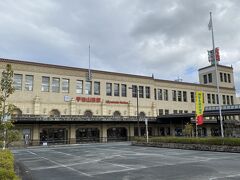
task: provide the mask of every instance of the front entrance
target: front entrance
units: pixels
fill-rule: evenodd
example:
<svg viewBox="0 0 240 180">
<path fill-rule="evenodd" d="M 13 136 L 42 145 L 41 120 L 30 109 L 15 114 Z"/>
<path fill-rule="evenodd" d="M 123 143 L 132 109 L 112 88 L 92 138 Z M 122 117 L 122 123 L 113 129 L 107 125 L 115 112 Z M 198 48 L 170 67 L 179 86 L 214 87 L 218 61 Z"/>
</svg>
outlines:
<svg viewBox="0 0 240 180">
<path fill-rule="evenodd" d="M 100 141 L 99 136 L 99 129 L 97 128 L 78 128 L 76 131 L 76 143 L 89 142 L 98 142 Z"/>
<path fill-rule="evenodd" d="M 123 127 L 112 127 L 114 128 L 109 128 L 107 131 L 107 138 L 108 142 L 111 141 L 127 141 L 127 129 Z"/>
<path fill-rule="evenodd" d="M 52 144 L 67 144 L 68 142 L 68 130 L 65 128 L 44 128 L 40 133 L 40 144 L 45 144 L 43 143 Z"/>
</svg>

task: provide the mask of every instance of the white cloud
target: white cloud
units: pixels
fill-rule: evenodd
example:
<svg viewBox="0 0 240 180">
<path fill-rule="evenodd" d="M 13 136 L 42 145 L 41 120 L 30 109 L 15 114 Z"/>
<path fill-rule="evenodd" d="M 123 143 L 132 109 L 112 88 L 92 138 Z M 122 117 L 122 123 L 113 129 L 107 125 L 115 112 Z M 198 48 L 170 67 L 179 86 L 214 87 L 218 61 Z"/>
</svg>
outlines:
<svg viewBox="0 0 240 180">
<path fill-rule="evenodd" d="M 34 1 L 22 0 L 18 1 L 12 0 L 0 2 L 0 6 L 1 10 L 0 15 L 0 34 L 1 38 L 0 51 L 2 57 L 36 61 L 45 63 L 60 64 L 69 66 L 88 67 L 88 45 L 91 44 L 92 50 L 92 67 L 96 69 L 115 71 L 137 74 L 141 74 L 150 76 L 153 72 L 157 78 L 169 79 L 173 80 L 180 76 L 186 81 L 194 82 L 198 81 L 197 69 L 202 67 L 208 65 L 207 56 L 207 50 L 211 48 L 211 34 L 207 29 L 207 25 L 209 21 L 209 11 L 213 12 L 215 39 L 216 46 L 220 47 L 221 53 L 221 63 L 224 65 L 233 65 L 235 74 L 236 88 L 240 91 L 240 66 L 239 62 L 240 36 L 240 12 L 239 10 L 240 2 L 232 0 L 204 0 L 200 1 L 186 0 L 175 0 L 145 1 L 131 0 L 133 1 L 121 0 L 112 1 L 106 0 L 99 1 L 89 0 L 73 0 L 69 1 L 61 0 L 38 0 Z"/>
</svg>

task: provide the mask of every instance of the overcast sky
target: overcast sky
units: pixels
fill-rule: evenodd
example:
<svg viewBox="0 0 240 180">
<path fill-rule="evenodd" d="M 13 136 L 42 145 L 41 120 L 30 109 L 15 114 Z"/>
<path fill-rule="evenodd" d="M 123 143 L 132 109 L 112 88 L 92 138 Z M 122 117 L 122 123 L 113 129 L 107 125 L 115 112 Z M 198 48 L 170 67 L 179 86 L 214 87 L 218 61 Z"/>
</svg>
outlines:
<svg viewBox="0 0 240 180">
<path fill-rule="evenodd" d="M 207 57 L 207 50 L 212 49 L 211 34 L 207 27 L 209 20 L 209 12 L 212 11 L 214 28 L 215 42 L 216 46 L 220 47 L 221 65 L 232 65 L 234 69 L 236 86 L 238 93 L 240 93 L 240 1 L 236 0 L 135 0 L 36 0 L 32 1 L 28 0 L 0 0 L 0 35 L 1 39 L 0 48 L 0 56 L 3 58 L 18 59 L 30 61 L 86 68 L 88 67 L 88 45 L 91 44 L 91 65 L 93 69 L 108 71 L 112 71 L 135 74 L 150 76 L 154 74 L 155 78 L 173 80 L 179 77 L 188 82 L 198 82 L 198 74 L 197 70 L 202 67 L 209 65 Z"/>
</svg>

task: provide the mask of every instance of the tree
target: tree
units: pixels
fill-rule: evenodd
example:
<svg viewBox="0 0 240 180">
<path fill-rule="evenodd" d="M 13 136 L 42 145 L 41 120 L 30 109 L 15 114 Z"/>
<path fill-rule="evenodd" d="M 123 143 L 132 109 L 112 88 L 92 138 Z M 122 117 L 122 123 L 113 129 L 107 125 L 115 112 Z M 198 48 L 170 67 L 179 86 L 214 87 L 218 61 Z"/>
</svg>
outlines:
<svg viewBox="0 0 240 180">
<path fill-rule="evenodd" d="M 187 123 L 185 126 L 184 131 L 183 129 L 183 134 L 189 137 L 192 137 L 193 127 L 194 126 L 190 123 Z"/>
<path fill-rule="evenodd" d="M 11 115 L 15 107 L 13 104 L 7 103 L 7 101 L 10 95 L 13 94 L 14 90 L 13 83 L 13 72 L 12 68 L 10 64 L 8 64 L 7 63 L 6 68 L 2 73 L 0 85 L 0 139 L 3 143 L 3 149 L 5 149 L 6 145 L 7 145 L 13 141 L 18 140 L 19 140 L 20 136 L 19 132 L 15 130 L 14 131 L 14 126 L 11 120 Z"/>
</svg>

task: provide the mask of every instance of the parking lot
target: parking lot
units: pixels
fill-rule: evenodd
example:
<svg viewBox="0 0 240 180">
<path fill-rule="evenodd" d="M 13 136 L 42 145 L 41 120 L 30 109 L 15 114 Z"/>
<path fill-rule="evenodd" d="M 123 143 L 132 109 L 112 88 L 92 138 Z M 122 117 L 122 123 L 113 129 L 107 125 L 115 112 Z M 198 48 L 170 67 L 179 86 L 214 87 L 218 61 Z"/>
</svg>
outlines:
<svg viewBox="0 0 240 180">
<path fill-rule="evenodd" d="M 141 147 L 133 146 L 129 143 L 110 143 L 102 144 L 87 144 L 45 147 L 36 147 L 16 150 L 12 150 L 15 156 L 15 160 L 20 162 L 24 165 L 26 170 L 34 180 L 63 180 L 67 179 L 72 180 L 86 179 L 107 180 L 126 180 L 139 179 L 137 180 L 176 179 L 184 180 L 193 179 L 199 180 L 208 179 L 216 180 L 229 179 L 240 179 L 240 154 L 215 152 L 171 149 L 148 147 Z"/>
</svg>

